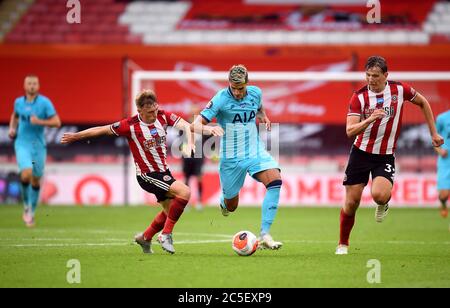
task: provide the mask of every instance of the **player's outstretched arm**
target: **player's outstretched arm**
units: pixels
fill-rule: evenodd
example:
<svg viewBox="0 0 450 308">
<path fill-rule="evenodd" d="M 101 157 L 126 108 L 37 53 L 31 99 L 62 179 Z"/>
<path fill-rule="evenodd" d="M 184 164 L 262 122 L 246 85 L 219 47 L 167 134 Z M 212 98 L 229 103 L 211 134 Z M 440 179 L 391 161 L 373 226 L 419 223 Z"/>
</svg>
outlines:
<svg viewBox="0 0 450 308">
<path fill-rule="evenodd" d="M 182 133 L 185 134 L 187 139 L 187 143 L 183 145 L 182 150 L 184 157 L 191 157 L 192 152 L 196 153 L 195 152 L 194 132 L 191 131 L 191 124 L 181 118 L 175 126 L 178 129 L 184 132 Z"/>
<path fill-rule="evenodd" d="M 212 126 L 206 125 L 209 123 L 201 116 L 197 116 L 197 118 L 190 125 L 190 127 L 191 131 L 197 133 L 209 136 L 219 136 L 219 137 L 224 135 L 224 131 L 222 127 L 218 126 Z"/>
<path fill-rule="evenodd" d="M 111 129 L 109 124 L 104 126 L 100 126 L 91 128 L 75 133 L 66 133 L 62 136 L 61 141 L 62 144 L 67 144 L 75 142 L 81 140 L 92 138 L 94 138 L 106 135 L 112 135 L 114 134 Z"/>
<path fill-rule="evenodd" d="M 431 107 L 429 103 L 426 98 L 419 93 L 417 93 L 417 94 L 411 102 L 416 105 L 420 107 L 425 117 L 430 133 L 432 139 L 432 143 L 434 147 L 439 147 L 444 143 L 444 139 L 439 135 L 437 131 L 433 114 Z"/>
</svg>

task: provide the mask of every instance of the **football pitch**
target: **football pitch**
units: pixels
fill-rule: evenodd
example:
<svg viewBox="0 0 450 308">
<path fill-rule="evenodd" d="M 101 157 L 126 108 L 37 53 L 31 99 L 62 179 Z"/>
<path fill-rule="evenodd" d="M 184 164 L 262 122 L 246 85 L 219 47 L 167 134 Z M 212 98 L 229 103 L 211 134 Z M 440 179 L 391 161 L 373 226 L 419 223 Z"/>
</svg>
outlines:
<svg viewBox="0 0 450 308">
<path fill-rule="evenodd" d="M 258 234 L 261 213 L 260 208 L 241 208 L 228 217 L 222 217 L 218 208 L 212 207 L 199 212 L 192 209 L 187 210 L 174 230 L 175 255 L 167 255 L 155 242 L 153 246 L 154 254 L 145 256 L 139 247 L 133 243 L 133 236 L 148 225 L 158 209 L 147 207 L 94 208 L 66 207 L 39 207 L 37 217 L 37 226 L 28 230 L 21 220 L 22 207 L 18 206 L 0 206 L 0 287 L 125 287 L 178 288 L 253 288 L 348 287 L 450 287 L 450 243 L 449 220 L 440 217 L 437 209 L 414 209 L 392 208 L 385 222 L 378 224 L 374 221 L 374 208 L 363 208 L 359 210 L 350 244 L 350 254 L 345 256 L 334 255 L 339 233 L 339 208 L 281 208 L 271 232 L 275 239 L 283 241 L 284 245 L 280 251 L 259 250 L 251 257 L 238 257 L 231 248 L 231 237 L 238 231 L 246 229 Z M 71 260 L 78 262 L 80 283 L 69 284 L 67 277 L 72 268 Z"/>
</svg>

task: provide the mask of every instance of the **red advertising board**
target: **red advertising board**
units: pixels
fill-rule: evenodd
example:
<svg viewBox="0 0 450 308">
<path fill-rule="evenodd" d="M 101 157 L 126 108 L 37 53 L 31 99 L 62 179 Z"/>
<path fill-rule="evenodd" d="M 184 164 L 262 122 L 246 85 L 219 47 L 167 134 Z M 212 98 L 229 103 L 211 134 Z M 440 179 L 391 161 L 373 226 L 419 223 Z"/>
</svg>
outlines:
<svg viewBox="0 0 450 308">
<path fill-rule="evenodd" d="M 233 64 L 244 63 L 251 73 L 258 71 L 313 71 L 328 72 L 363 71 L 366 58 L 374 54 L 381 54 L 387 58 L 390 71 L 450 71 L 450 46 L 426 46 L 411 48 L 407 46 L 346 47 L 342 46 L 300 46 L 282 47 L 260 46 L 187 46 L 159 47 L 127 46 L 41 46 L 5 45 L 0 47 L 0 91 L 1 95 L 0 112 L 0 122 L 9 123 L 15 97 L 23 95 L 23 78 L 28 73 L 38 74 L 41 81 L 41 92 L 53 101 L 63 122 L 76 124 L 111 123 L 123 117 L 132 102 L 131 95 L 124 106 L 125 89 L 123 81 L 122 60 L 126 54 L 137 64 L 132 67 L 147 70 L 192 71 L 196 70 L 227 71 Z M 349 100 L 353 92 L 365 82 L 363 73 L 360 82 L 257 82 L 263 91 L 263 101 L 273 122 L 342 124 L 345 120 Z M 204 106 L 218 89 L 227 86 L 224 82 L 157 82 L 149 84 L 155 87 L 162 107 L 177 112 L 186 117 L 192 103 Z M 450 82 L 410 82 L 414 87 L 428 98 L 436 114 L 448 109 L 450 100 Z M 406 106 L 404 122 L 409 124 L 423 122 L 419 107 Z"/>
</svg>

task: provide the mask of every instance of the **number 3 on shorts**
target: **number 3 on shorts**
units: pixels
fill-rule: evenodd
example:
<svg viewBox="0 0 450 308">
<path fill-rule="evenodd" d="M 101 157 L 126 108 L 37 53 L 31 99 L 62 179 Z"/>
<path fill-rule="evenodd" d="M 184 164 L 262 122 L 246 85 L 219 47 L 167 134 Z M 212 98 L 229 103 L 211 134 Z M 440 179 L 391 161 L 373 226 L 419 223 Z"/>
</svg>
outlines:
<svg viewBox="0 0 450 308">
<path fill-rule="evenodd" d="M 386 164 L 386 168 L 385 171 L 389 173 L 393 173 L 395 172 L 395 168 L 393 168 L 391 164 Z"/>
</svg>

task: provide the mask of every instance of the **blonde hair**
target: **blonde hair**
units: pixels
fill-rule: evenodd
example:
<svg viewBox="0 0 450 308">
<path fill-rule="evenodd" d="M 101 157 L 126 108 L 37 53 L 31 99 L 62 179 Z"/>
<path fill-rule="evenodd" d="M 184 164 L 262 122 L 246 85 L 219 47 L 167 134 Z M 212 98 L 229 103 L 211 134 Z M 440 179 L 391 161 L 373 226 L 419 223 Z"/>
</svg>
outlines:
<svg viewBox="0 0 450 308">
<path fill-rule="evenodd" d="M 37 75 L 33 74 L 27 74 L 24 79 L 30 78 L 34 78 L 39 79 Z"/>
<path fill-rule="evenodd" d="M 147 89 L 145 90 L 144 90 L 137 96 L 135 101 L 136 105 L 138 108 L 142 108 L 147 104 L 153 105 L 154 104 L 157 102 L 157 98 L 155 92 L 152 90 Z"/>
<path fill-rule="evenodd" d="M 247 69 L 244 65 L 240 64 L 236 65 L 233 65 L 229 71 L 229 77 L 228 75 L 229 82 L 237 84 L 241 84 L 249 82 L 248 81 L 248 73 Z"/>
</svg>

